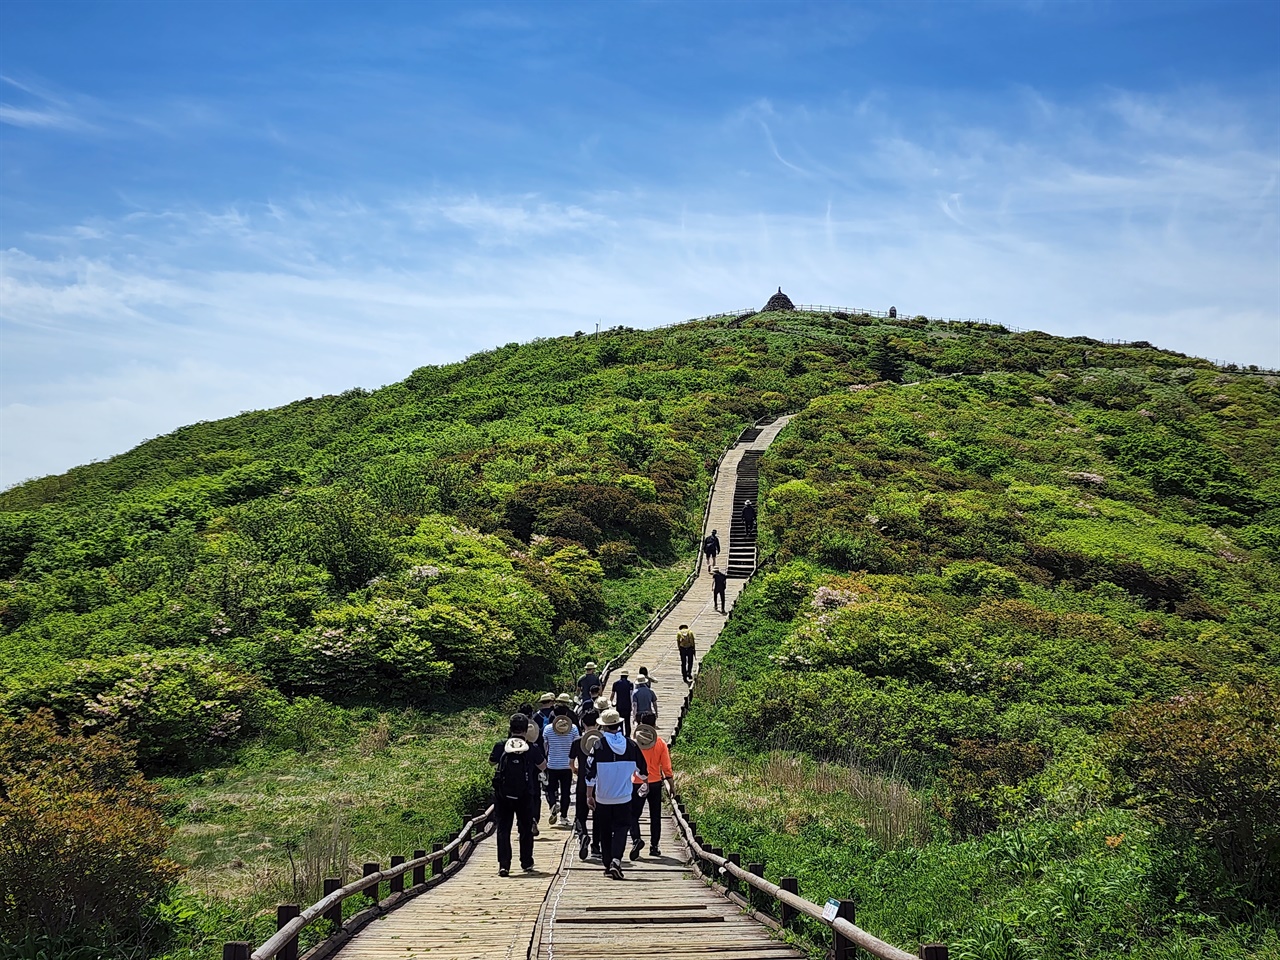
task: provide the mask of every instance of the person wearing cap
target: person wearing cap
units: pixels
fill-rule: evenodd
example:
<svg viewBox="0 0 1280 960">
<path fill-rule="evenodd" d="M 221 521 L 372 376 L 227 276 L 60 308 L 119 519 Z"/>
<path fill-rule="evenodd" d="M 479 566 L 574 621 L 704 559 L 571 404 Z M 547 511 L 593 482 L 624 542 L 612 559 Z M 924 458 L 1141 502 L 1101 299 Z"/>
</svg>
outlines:
<svg viewBox="0 0 1280 960">
<path fill-rule="evenodd" d="M 602 736 L 597 724 L 600 713 L 593 708 L 587 708 L 581 716 L 582 736 L 573 742 L 570 749 L 570 765 L 576 778 L 574 831 L 579 843 L 579 860 L 586 860 L 589 854 L 600 856 L 599 836 L 597 832 L 594 836 L 588 826 L 589 808 L 587 804 L 585 762 L 586 756 Z"/>
<path fill-rule="evenodd" d="M 688 625 L 681 623 L 678 628 L 676 640 L 680 656 L 682 678 L 686 684 L 692 684 L 696 646 L 696 637 Z"/>
<path fill-rule="evenodd" d="M 648 768 L 640 747 L 622 733 L 623 719 L 615 709 L 604 711 L 598 720 L 603 735 L 586 757 L 587 804 L 595 813 L 595 829 L 601 848 L 606 875 L 614 879 L 623 880 L 622 860 L 631 821 L 632 777 L 638 771 L 647 781 L 638 788 L 642 795 L 647 794 Z"/>
<path fill-rule="evenodd" d="M 624 668 L 620 672 L 620 678 L 612 685 L 612 704 L 623 719 L 624 729 L 624 735 L 629 737 L 631 733 L 632 695 L 635 686 L 629 679 L 628 671 Z"/>
<path fill-rule="evenodd" d="M 657 694 L 652 690 L 651 680 L 647 675 L 641 674 L 637 679 L 635 689 L 632 694 L 632 703 L 634 714 L 637 718 L 644 714 L 652 713 L 656 715 L 657 711 Z"/>
<path fill-rule="evenodd" d="M 578 727 L 574 723 L 570 707 L 563 703 L 556 703 L 553 720 L 543 729 L 543 742 L 547 757 L 547 773 L 546 798 L 550 809 L 549 824 L 554 827 L 561 818 L 565 827 L 569 826 L 569 812 L 572 777 L 569 755 L 572 744 L 580 736 Z"/>
<path fill-rule="evenodd" d="M 703 539 L 703 552 L 709 567 L 715 563 L 721 548 L 718 531 L 713 529 L 710 535 Z"/>
<path fill-rule="evenodd" d="M 749 499 L 744 502 L 741 509 L 740 516 L 748 534 L 754 534 L 756 526 L 757 514 L 757 508 L 753 501 Z"/>
<path fill-rule="evenodd" d="M 591 688 L 603 684 L 597 672 L 597 665 L 594 661 L 590 661 L 585 664 L 583 675 L 578 678 L 576 685 L 580 700 L 585 702 L 591 698 Z"/>
<path fill-rule="evenodd" d="M 714 566 L 712 571 L 713 585 L 713 608 L 722 613 L 727 613 L 726 604 L 727 573 Z"/>
<path fill-rule="evenodd" d="M 532 799 L 537 793 L 538 780 L 535 772 L 545 768 L 546 762 L 545 755 L 538 744 L 529 742 L 525 736 L 530 725 L 529 718 L 518 712 L 510 718 L 508 737 L 494 744 L 489 760 L 495 767 L 494 799 L 499 876 L 509 876 L 512 857 L 511 832 L 514 819 L 518 831 L 520 862 L 523 870 L 530 871 L 534 869 L 534 828 Z M 528 797 L 506 797 L 500 788 L 499 777 L 506 754 L 515 755 L 528 773 Z"/>
<path fill-rule="evenodd" d="M 648 772 L 644 779 L 638 772 L 633 778 L 632 819 L 630 828 L 632 847 L 629 856 L 632 861 L 637 860 L 645 844 L 640 832 L 640 817 L 647 802 L 649 811 L 650 857 L 662 857 L 660 846 L 662 831 L 662 797 L 664 781 L 673 781 L 673 773 L 668 744 L 658 736 L 656 729 L 657 715 L 651 712 L 637 712 L 638 720 L 634 738 L 645 759 Z M 640 786 L 647 781 L 647 794 L 641 794 Z"/>
</svg>

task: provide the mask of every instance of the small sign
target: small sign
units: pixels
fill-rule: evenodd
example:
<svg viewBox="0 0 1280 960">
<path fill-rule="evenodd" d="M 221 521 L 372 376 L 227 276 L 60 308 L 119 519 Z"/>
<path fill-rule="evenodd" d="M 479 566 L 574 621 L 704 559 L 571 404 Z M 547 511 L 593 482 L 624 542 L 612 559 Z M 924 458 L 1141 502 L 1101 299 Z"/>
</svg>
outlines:
<svg viewBox="0 0 1280 960">
<path fill-rule="evenodd" d="M 838 915 L 840 907 L 840 900 L 832 898 L 827 901 L 823 910 L 822 916 L 825 921 L 834 921 Z"/>
</svg>

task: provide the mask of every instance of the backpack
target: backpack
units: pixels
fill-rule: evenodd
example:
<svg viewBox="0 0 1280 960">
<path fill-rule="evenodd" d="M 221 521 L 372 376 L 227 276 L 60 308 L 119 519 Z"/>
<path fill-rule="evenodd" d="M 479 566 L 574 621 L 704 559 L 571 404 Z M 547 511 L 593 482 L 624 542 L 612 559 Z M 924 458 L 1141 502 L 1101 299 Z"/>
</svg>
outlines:
<svg viewBox="0 0 1280 960">
<path fill-rule="evenodd" d="M 499 760 L 493 782 L 495 799 L 503 800 L 522 800 L 528 798 L 532 791 L 533 779 L 529 752 L 504 752 Z"/>
<path fill-rule="evenodd" d="M 716 541 L 710 536 L 704 537 L 703 546 L 704 552 L 709 552 L 715 549 L 716 545 Z"/>
</svg>

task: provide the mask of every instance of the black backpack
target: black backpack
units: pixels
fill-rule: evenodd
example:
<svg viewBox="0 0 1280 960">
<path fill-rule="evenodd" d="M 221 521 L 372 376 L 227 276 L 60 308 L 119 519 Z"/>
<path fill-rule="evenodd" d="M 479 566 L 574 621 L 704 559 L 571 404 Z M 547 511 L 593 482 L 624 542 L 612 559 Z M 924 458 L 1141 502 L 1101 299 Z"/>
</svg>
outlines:
<svg viewBox="0 0 1280 960">
<path fill-rule="evenodd" d="M 533 780 L 532 772 L 533 768 L 529 752 L 514 753 L 504 752 L 499 760 L 494 777 L 494 797 L 501 800 L 521 800 L 530 797 Z"/>
<path fill-rule="evenodd" d="M 703 544 L 704 552 L 713 550 L 716 545 L 716 541 L 709 535 L 704 538 Z"/>
</svg>

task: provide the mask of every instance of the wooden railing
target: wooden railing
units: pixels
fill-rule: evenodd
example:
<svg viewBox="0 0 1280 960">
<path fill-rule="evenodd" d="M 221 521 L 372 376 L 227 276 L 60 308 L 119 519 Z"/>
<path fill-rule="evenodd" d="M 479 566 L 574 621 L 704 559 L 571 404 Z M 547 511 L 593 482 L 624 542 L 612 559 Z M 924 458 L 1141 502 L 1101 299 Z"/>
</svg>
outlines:
<svg viewBox="0 0 1280 960">
<path fill-rule="evenodd" d="M 324 897 L 304 910 L 294 903 L 277 907 L 277 932 L 255 950 L 246 940 L 224 943 L 223 960 L 298 960 L 298 934 L 315 921 L 328 920 L 333 924 L 329 937 L 306 954 L 309 960 L 318 960 L 329 955 L 370 922 L 406 900 L 424 893 L 453 875 L 465 862 L 482 838 L 492 831 L 493 806 L 489 805 L 464 824 L 453 840 L 446 844 L 437 843 L 431 852 L 416 850 L 412 859 L 393 855 L 389 868 L 383 870 L 379 863 L 365 863 L 363 877 L 344 886 L 338 877 L 324 880 Z M 343 901 L 361 893 L 370 901 L 369 906 L 343 922 Z M 380 900 L 380 887 L 385 881 L 389 887 L 389 897 Z M 405 888 L 405 876 L 411 874 L 411 887 Z"/>
<path fill-rule="evenodd" d="M 856 948 L 880 960 L 948 960 L 948 946 L 936 943 L 920 944 L 918 956 L 879 939 L 855 925 L 855 903 L 850 900 L 830 900 L 823 906 L 800 897 L 797 877 L 782 877 L 780 885 L 764 880 L 765 863 L 754 862 L 743 866 L 739 853 L 726 854 L 720 847 L 708 847 L 695 822 L 690 820 L 683 799 L 670 780 L 665 785 L 675 821 L 692 855 L 692 869 L 711 885 L 719 885 L 721 894 L 736 904 L 758 921 L 776 930 L 794 930 L 801 917 L 806 917 L 832 930 L 835 945 L 834 960 L 854 960 Z M 679 736 L 698 685 L 695 677 L 694 687 L 683 699 L 672 737 L 672 743 Z M 768 565 L 767 561 L 757 567 L 743 587 Z M 769 901 L 777 901 L 777 912 L 770 912 Z"/>
</svg>

